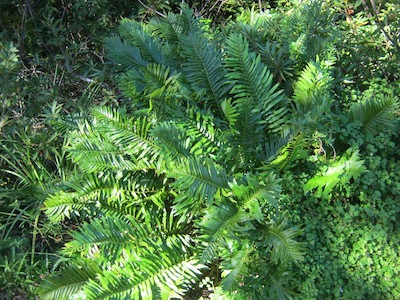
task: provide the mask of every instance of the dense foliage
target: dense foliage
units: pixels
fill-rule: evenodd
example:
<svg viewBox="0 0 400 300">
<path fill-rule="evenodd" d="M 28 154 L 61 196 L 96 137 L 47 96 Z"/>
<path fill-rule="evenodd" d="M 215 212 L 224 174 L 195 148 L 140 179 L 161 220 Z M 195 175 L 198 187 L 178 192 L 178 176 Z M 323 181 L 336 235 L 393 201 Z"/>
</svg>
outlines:
<svg viewBox="0 0 400 300">
<path fill-rule="evenodd" d="M 2 105 L 0 163 L 0 236 L 1 296 L 11 298 L 39 296 L 44 299 L 168 299 L 173 298 L 196 299 L 278 299 L 293 298 L 316 299 L 396 299 L 400 297 L 399 232 L 400 155 L 399 144 L 400 118 L 398 72 L 400 65 L 400 5 L 395 1 L 365 1 L 354 3 L 347 1 L 189 1 L 183 6 L 180 1 L 140 1 L 131 7 L 127 1 L 102 1 L 65 3 L 57 1 L 0 1 L 0 16 L 5 28 L 0 35 L 0 77 Z"/>
</svg>

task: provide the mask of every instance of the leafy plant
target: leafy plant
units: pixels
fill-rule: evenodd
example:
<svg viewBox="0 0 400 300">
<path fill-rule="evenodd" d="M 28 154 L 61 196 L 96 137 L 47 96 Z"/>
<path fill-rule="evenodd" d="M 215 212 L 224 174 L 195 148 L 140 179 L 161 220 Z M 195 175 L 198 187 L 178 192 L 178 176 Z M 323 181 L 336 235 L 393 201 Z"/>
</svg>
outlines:
<svg viewBox="0 0 400 300">
<path fill-rule="evenodd" d="M 276 206 L 280 191 L 279 180 L 271 171 L 256 171 L 266 161 L 262 160 L 265 144 L 283 134 L 290 119 L 284 95 L 277 85 L 272 85 L 272 76 L 257 54 L 250 52 L 247 40 L 239 34 L 232 34 L 222 48 L 207 37 L 207 31 L 189 9 L 183 7 L 181 15 L 169 15 L 161 22 L 151 23 L 152 27 L 126 19 L 122 21 L 121 34 L 126 40 L 114 36 L 106 41 L 106 48 L 124 72 L 119 76 L 124 94 L 133 98 L 129 113 L 104 107 L 91 110 L 91 117 L 70 134 L 71 141 L 70 156 L 84 174 L 71 179 L 69 185 L 73 189 L 51 195 L 45 202 L 47 216 L 56 221 L 78 214 L 87 219 L 78 232 L 70 233 L 74 238 L 63 251 L 72 258 L 70 266 L 48 278 L 41 288 L 41 295 L 46 298 L 69 297 L 82 289 L 89 299 L 151 297 L 165 298 L 181 296 L 195 288 L 194 283 L 204 276 L 211 276 L 216 285 L 221 285 L 225 293 L 257 297 L 270 293 L 272 297 L 290 297 L 285 268 L 302 258 L 302 245 L 294 240 L 301 233 L 296 227 L 288 228 L 284 217 L 280 216 Z M 83 280 L 73 281 L 76 288 L 63 284 L 74 269 L 80 269 L 86 258 L 96 262 L 99 268 L 94 276 L 92 271 L 81 272 Z M 250 289 L 242 288 L 251 282 Z M 250 138 L 248 132 L 254 133 Z"/>
</svg>

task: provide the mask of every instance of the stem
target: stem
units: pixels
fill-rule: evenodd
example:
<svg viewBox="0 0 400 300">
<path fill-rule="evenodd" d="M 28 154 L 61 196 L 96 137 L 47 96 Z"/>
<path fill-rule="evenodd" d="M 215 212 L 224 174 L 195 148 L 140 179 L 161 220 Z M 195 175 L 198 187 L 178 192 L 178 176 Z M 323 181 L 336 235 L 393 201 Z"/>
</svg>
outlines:
<svg viewBox="0 0 400 300">
<path fill-rule="evenodd" d="M 32 243 L 31 248 L 31 265 L 32 267 L 34 263 L 35 253 L 35 249 L 36 239 L 38 231 L 37 228 L 39 220 L 40 212 L 39 210 L 35 218 L 33 232 Z"/>
<path fill-rule="evenodd" d="M 162 17 L 166 18 L 166 15 L 165 15 L 150 7 L 146 5 L 140 0 L 138 0 L 139 3 L 146 8 L 151 11 L 152 11 L 157 14 L 161 16 Z"/>
</svg>

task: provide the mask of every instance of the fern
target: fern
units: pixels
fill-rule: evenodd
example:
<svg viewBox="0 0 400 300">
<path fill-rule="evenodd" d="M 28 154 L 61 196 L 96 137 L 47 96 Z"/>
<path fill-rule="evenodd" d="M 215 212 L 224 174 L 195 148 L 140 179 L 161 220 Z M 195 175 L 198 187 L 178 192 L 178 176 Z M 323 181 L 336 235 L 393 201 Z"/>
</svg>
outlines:
<svg viewBox="0 0 400 300">
<path fill-rule="evenodd" d="M 341 187 L 348 190 L 348 183 L 351 179 L 359 177 L 361 173 L 365 172 L 366 170 L 365 166 L 363 165 L 364 161 L 359 159 L 358 151 L 354 151 L 349 158 L 345 154 L 340 160 L 336 162 L 332 162 L 329 166 L 325 167 L 317 174 L 309 180 L 307 182 L 304 186 L 304 191 L 307 192 L 312 191 L 316 188 L 316 196 L 327 199 L 331 199 L 333 189 L 337 186 Z M 349 150 L 348 155 L 352 152 Z"/>
<path fill-rule="evenodd" d="M 182 39 L 182 43 L 183 49 L 182 53 L 187 61 L 183 65 L 183 71 L 187 80 L 190 84 L 192 89 L 202 101 L 207 104 L 205 100 L 211 99 L 214 102 L 209 106 L 215 109 L 219 109 L 222 101 L 230 88 L 225 78 L 226 72 L 222 67 L 223 60 L 221 51 L 215 47 L 213 43 L 197 33 L 186 36 Z"/>
<path fill-rule="evenodd" d="M 238 114 L 237 121 L 233 122 L 235 135 L 238 135 L 239 142 L 244 152 L 243 157 L 248 157 L 253 150 L 254 144 L 261 144 L 266 131 L 272 133 L 281 131 L 287 118 L 288 111 L 284 104 L 284 99 L 282 91 L 277 91 L 278 85 L 272 86 L 272 76 L 265 65 L 261 61 L 261 57 L 249 51 L 248 43 L 241 35 L 232 35 L 228 38 L 227 45 L 225 63 L 229 70 L 227 76 L 229 79 L 229 83 L 233 85 L 231 92 L 234 96 L 234 101 L 231 107 Z M 248 137 L 251 132 L 251 138 Z"/>
<path fill-rule="evenodd" d="M 290 167 L 294 167 L 298 160 L 304 159 L 308 157 L 309 153 L 307 142 L 307 139 L 302 136 L 303 135 L 298 135 L 290 141 L 283 147 L 277 152 L 276 158 L 271 161 L 270 164 L 265 167 L 267 168 L 259 168 L 262 169 L 268 169 L 273 168 L 278 172 Z"/>
<path fill-rule="evenodd" d="M 178 248 L 171 248 L 163 247 L 162 252 L 151 249 L 142 249 L 140 259 L 135 264 L 136 258 L 134 253 L 125 253 L 125 263 L 122 268 L 116 265 L 98 275 L 98 280 L 89 282 L 85 288 L 88 299 L 139 299 L 143 297 L 151 299 L 160 299 L 164 295 L 173 292 L 177 295 L 182 294 L 187 288 L 184 283 L 194 282 L 202 267 L 191 257 Z"/>
<path fill-rule="evenodd" d="M 46 279 L 46 283 L 40 286 L 39 292 L 41 299 L 48 300 L 54 300 L 63 299 L 67 300 L 72 298 L 78 294 L 83 290 L 83 286 L 91 279 L 95 279 L 96 275 L 100 272 L 100 268 L 94 263 L 90 260 L 85 260 L 81 261 L 76 261 L 72 264 L 65 267 L 60 271 L 51 275 Z"/>
<path fill-rule="evenodd" d="M 220 197 L 224 190 L 230 186 L 228 184 L 229 180 L 224 170 L 210 159 L 201 161 L 191 158 L 183 160 L 176 166 L 177 167 L 166 173 L 171 177 L 176 179 L 172 185 L 175 191 L 179 191 L 176 198 L 174 207 L 178 212 L 182 213 L 187 210 L 198 208 L 205 204 L 210 205 L 215 201 L 215 199 Z"/>
<path fill-rule="evenodd" d="M 156 63 L 159 65 L 164 65 L 164 60 L 162 48 L 163 46 L 159 40 L 154 38 L 146 27 L 142 24 L 136 21 L 124 18 L 120 21 L 119 34 L 130 44 L 135 47 L 139 50 L 143 58 L 150 62 Z"/>
<path fill-rule="evenodd" d="M 105 47 L 109 56 L 119 65 L 121 65 L 123 69 L 127 70 L 133 68 L 138 68 L 147 66 L 148 61 L 141 56 L 140 50 L 136 47 L 131 46 L 123 42 L 118 36 L 113 36 L 105 39 Z"/>
<path fill-rule="evenodd" d="M 371 98 L 362 103 L 354 105 L 350 110 L 349 114 L 349 118 L 351 122 L 361 122 L 362 126 L 361 130 L 365 133 L 377 134 L 386 128 L 393 128 L 394 124 L 394 113 L 399 110 L 400 105 L 399 104 L 398 98 L 391 96 L 384 96 L 380 98 Z"/>
</svg>

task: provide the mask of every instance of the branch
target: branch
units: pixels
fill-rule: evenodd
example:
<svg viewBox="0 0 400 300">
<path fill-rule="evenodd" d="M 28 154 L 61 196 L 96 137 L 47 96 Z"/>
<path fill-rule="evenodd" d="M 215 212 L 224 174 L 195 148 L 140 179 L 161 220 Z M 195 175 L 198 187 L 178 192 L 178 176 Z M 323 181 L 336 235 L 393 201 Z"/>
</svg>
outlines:
<svg viewBox="0 0 400 300">
<path fill-rule="evenodd" d="M 139 3 L 146 8 L 151 11 L 155 13 L 164 18 L 166 18 L 166 15 L 165 15 L 150 7 L 146 5 L 140 0 L 138 0 Z"/>
<path fill-rule="evenodd" d="M 379 21 L 378 13 L 375 2 L 374 0 L 370 0 L 374 17 L 376 18 L 376 22 L 377 22 L 381 30 L 384 34 L 388 41 L 390 41 L 396 49 L 400 52 L 400 46 L 396 41 L 392 39 L 385 29 L 380 20 Z"/>
</svg>

